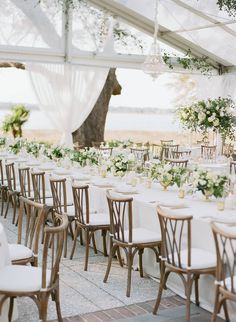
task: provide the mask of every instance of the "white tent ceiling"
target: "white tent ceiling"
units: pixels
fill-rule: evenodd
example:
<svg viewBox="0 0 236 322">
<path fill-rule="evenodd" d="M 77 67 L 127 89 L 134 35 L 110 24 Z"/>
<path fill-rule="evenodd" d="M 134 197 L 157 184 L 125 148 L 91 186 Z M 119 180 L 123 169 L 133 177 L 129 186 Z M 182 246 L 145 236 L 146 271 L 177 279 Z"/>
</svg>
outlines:
<svg viewBox="0 0 236 322">
<path fill-rule="evenodd" d="M 144 59 L 143 55 L 120 54 L 119 51 L 112 50 L 107 41 L 103 42 L 103 48 L 98 49 L 96 45 L 90 46 L 94 36 L 92 30 L 97 21 L 91 17 L 85 22 L 75 9 L 67 15 L 60 10 L 53 0 L 45 0 L 38 6 L 38 0 L 0 0 L 0 60 L 62 62 L 66 60 L 78 64 L 90 64 L 115 67 L 139 68 Z M 160 41 L 184 53 L 189 49 L 196 56 L 207 55 L 215 68 L 220 65 L 228 67 L 228 72 L 234 72 L 236 64 L 236 22 L 235 17 L 231 17 L 225 12 L 219 10 L 215 0 L 160 0 L 159 11 L 160 32 L 159 37 Z M 150 43 L 154 27 L 153 16 L 155 0 L 88 0 L 93 7 L 104 9 L 116 19 L 122 21 L 147 35 L 147 42 Z"/>
</svg>

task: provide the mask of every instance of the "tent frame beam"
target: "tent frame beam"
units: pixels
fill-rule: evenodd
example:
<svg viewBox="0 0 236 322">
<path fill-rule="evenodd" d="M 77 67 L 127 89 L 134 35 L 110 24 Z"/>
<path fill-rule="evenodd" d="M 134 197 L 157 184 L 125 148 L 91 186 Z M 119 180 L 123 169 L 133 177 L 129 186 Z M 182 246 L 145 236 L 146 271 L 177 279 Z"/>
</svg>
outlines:
<svg viewBox="0 0 236 322">
<path fill-rule="evenodd" d="M 114 14 L 115 18 L 119 17 L 121 19 L 125 22 L 146 33 L 153 36 L 154 30 L 154 26 L 153 21 L 128 8 L 125 7 L 117 2 L 115 2 L 112 0 L 89 0 L 90 3 L 99 8 L 102 8 Z M 219 65 L 227 66 L 231 66 L 232 64 L 226 60 L 222 59 L 217 56 L 198 46 L 184 38 L 179 35 L 167 33 L 171 31 L 160 25 L 159 39 L 163 42 L 172 47 L 185 53 L 190 49 L 193 55 L 197 57 L 205 56 L 209 57 L 209 61 L 217 70 L 219 67 Z"/>
</svg>

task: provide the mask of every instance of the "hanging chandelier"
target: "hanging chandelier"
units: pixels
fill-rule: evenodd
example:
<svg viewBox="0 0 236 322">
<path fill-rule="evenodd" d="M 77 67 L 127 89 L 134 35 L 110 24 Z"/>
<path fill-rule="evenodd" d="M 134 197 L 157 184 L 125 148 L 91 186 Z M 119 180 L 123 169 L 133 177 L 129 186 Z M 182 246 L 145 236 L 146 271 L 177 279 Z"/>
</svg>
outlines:
<svg viewBox="0 0 236 322">
<path fill-rule="evenodd" d="M 165 68 L 165 64 L 162 58 L 160 47 L 160 46 L 157 39 L 158 37 L 159 26 L 158 21 L 158 0 L 154 0 L 156 1 L 155 8 L 155 13 L 154 20 L 155 26 L 153 38 L 153 42 L 150 49 L 149 53 L 144 62 L 142 66 L 142 69 L 145 73 L 150 75 L 153 79 L 154 81 L 163 72 Z"/>
</svg>

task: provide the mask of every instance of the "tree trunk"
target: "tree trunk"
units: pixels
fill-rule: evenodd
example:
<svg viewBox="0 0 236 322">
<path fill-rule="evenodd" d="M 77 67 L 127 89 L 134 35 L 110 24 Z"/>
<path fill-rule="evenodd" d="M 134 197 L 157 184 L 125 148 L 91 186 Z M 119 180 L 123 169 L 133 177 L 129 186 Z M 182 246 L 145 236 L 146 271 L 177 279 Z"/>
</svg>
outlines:
<svg viewBox="0 0 236 322">
<path fill-rule="evenodd" d="M 73 141 L 78 142 L 80 146 L 84 146 L 88 147 L 92 146 L 92 142 L 104 142 L 104 135 L 106 118 L 109 106 L 110 99 L 112 95 L 120 95 L 122 89 L 120 85 L 117 80 L 115 72 L 116 71 L 113 67 L 109 72 L 105 84 L 101 93 L 92 111 L 87 118 L 80 128 L 73 132 Z"/>
</svg>

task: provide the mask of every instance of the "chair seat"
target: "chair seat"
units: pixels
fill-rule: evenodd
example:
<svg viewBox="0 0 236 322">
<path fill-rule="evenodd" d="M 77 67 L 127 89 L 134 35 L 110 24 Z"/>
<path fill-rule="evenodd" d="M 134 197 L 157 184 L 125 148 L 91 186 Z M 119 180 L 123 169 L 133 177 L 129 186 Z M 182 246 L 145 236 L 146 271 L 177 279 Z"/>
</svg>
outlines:
<svg viewBox="0 0 236 322">
<path fill-rule="evenodd" d="M 69 205 L 67 208 L 67 215 L 69 216 L 73 216 L 74 218 L 75 214 L 75 209 L 74 205 L 69 206 L 71 205 Z M 95 209 L 91 208 L 90 211 L 90 218 L 91 216 L 91 215 L 96 214 L 97 214 L 97 211 Z"/>
<path fill-rule="evenodd" d="M 216 255 L 212 253 L 205 250 L 200 249 L 196 248 L 192 248 L 191 251 L 191 269 L 203 269 L 212 268 L 216 267 Z M 182 252 L 181 250 L 181 260 L 182 268 L 187 269 L 188 265 L 187 264 L 187 250 L 183 250 Z M 177 255 L 175 252 L 174 257 L 175 255 L 177 259 Z M 176 264 L 178 264 L 178 260 L 176 260 Z"/>
<path fill-rule="evenodd" d="M 23 245 L 19 244 L 8 244 L 9 249 L 10 259 L 12 261 L 19 260 L 23 260 L 29 258 L 31 258 L 33 255 L 33 253 L 31 249 Z"/>
<path fill-rule="evenodd" d="M 132 243 L 135 244 L 139 244 L 156 242 L 160 242 L 161 240 L 161 236 L 157 233 L 156 233 L 144 228 L 133 228 L 132 235 Z M 128 242 L 128 230 L 124 231 L 124 236 L 125 242 Z"/>
<path fill-rule="evenodd" d="M 38 267 L 27 266 L 19 265 L 10 265 L 3 267 L 0 271 L 0 291 L 4 292 L 33 292 L 40 291 L 42 286 L 42 268 Z M 48 288 L 51 276 L 51 271 L 47 269 L 46 276 L 46 284 Z"/>
</svg>

